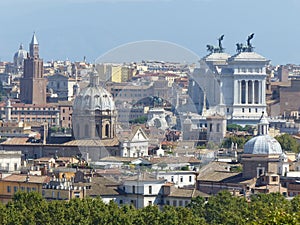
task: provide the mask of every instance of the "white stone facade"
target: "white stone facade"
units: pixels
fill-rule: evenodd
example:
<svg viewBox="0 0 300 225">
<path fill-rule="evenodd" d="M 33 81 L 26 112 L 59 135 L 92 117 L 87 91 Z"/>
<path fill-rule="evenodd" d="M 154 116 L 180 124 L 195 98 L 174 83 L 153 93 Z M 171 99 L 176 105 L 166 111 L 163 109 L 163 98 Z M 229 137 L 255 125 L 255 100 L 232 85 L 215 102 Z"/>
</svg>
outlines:
<svg viewBox="0 0 300 225">
<path fill-rule="evenodd" d="M 5 171 L 11 172 L 20 170 L 21 164 L 21 151 L 0 151 L 0 170 Z"/>
<path fill-rule="evenodd" d="M 227 53 L 212 53 L 202 59 L 200 65 L 200 69 L 195 70 L 192 76 L 190 88 L 189 92 L 194 103 L 195 103 L 199 113 L 203 112 L 202 105 L 208 105 L 210 111 L 214 110 L 217 113 L 225 116 L 229 123 L 234 123 L 242 125 L 255 125 L 264 111 L 266 114 L 266 67 L 270 61 L 255 52 L 240 52 L 230 57 Z M 207 104 L 202 104 L 203 102 L 204 91 L 205 92 Z"/>
</svg>

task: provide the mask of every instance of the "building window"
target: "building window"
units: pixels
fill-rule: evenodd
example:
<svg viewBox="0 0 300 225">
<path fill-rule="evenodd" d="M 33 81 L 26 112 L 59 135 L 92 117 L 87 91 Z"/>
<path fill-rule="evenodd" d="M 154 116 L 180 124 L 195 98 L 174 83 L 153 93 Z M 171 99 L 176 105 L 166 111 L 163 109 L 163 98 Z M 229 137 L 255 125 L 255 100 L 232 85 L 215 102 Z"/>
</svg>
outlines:
<svg viewBox="0 0 300 225">
<path fill-rule="evenodd" d="M 182 184 L 183 180 L 183 176 L 180 176 L 180 181 Z"/>
<path fill-rule="evenodd" d="M 255 110 L 256 114 L 258 111 L 258 109 L 256 107 Z"/>
<path fill-rule="evenodd" d="M 11 191 L 11 187 L 9 186 L 7 186 L 7 193 L 10 193 Z"/>
<path fill-rule="evenodd" d="M 149 194 L 152 194 L 152 186 L 149 186 Z"/>
<path fill-rule="evenodd" d="M 16 186 L 14 186 L 14 193 L 18 191 L 18 187 Z"/>
<path fill-rule="evenodd" d="M 227 113 L 231 112 L 230 111 L 229 107 L 228 109 L 227 107 Z"/>
<path fill-rule="evenodd" d="M 108 137 L 109 137 L 109 124 L 106 124 L 105 127 L 105 136 Z"/>
<path fill-rule="evenodd" d="M 166 205 L 170 205 L 170 201 L 168 200 L 166 200 Z"/>
<path fill-rule="evenodd" d="M 210 132 L 214 131 L 213 130 L 213 124 L 210 124 L 209 129 Z"/>
<path fill-rule="evenodd" d="M 189 176 L 189 182 L 192 182 L 192 176 Z"/>
<path fill-rule="evenodd" d="M 175 200 L 173 200 L 173 206 L 177 206 L 177 201 Z"/>
<path fill-rule="evenodd" d="M 218 122 L 217 127 L 217 132 L 220 132 L 220 124 Z"/>
<path fill-rule="evenodd" d="M 251 113 L 251 108 L 249 108 L 249 113 Z"/>
<path fill-rule="evenodd" d="M 135 186 L 132 186 L 132 193 L 135 194 Z"/>
<path fill-rule="evenodd" d="M 80 192 L 74 192 L 74 197 L 76 198 L 80 198 Z"/>
<path fill-rule="evenodd" d="M 27 187 L 27 192 L 30 192 L 31 190 L 31 188 L 29 187 Z"/>
<path fill-rule="evenodd" d="M 183 206 L 183 204 L 182 200 L 179 200 L 179 206 Z"/>
<path fill-rule="evenodd" d="M 277 177 L 275 176 L 272 177 L 272 182 L 276 182 L 277 181 Z"/>
<path fill-rule="evenodd" d="M 119 204 L 123 204 L 123 200 L 119 200 Z"/>
<path fill-rule="evenodd" d="M 242 110 L 243 114 L 245 110 L 244 109 L 243 107 Z"/>
<path fill-rule="evenodd" d="M 151 206 L 152 205 L 152 201 L 148 201 L 148 205 Z"/>
</svg>

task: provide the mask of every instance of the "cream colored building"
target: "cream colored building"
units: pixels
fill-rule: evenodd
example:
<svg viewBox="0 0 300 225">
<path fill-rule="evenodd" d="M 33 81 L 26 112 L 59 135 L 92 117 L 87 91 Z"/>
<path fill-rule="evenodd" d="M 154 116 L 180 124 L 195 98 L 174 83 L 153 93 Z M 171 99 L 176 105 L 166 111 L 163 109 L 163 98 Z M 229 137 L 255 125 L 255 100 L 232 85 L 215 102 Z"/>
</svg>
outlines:
<svg viewBox="0 0 300 225">
<path fill-rule="evenodd" d="M 132 77 L 133 75 L 133 69 L 129 66 L 122 65 L 118 64 L 100 64 L 96 66 L 98 72 L 100 76 L 101 81 L 109 81 L 118 83 L 125 82 L 129 81 Z"/>
</svg>

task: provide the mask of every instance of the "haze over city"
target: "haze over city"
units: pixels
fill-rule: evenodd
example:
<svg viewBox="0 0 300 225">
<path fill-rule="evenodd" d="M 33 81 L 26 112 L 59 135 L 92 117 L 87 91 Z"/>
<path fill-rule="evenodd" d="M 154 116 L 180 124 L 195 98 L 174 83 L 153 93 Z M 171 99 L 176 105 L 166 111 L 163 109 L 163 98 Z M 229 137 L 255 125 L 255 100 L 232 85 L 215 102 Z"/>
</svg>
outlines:
<svg viewBox="0 0 300 225">
<path fill-rule="evenodd" d="M 240 42 L 245 42 L 247 36 L 254 31 L 255 35 L 253 42 L 256 51 L 270 59 L 273 64 L 300 63 L 300 56 L 296 53 L 300 51 L 299 38 L 300 34 L 296 28 L 300 26 L 296 16 L 300 7 L 300 2 L 295 0 L 282 1 L 278 0 L 272 1 L 245 1 L 231 0 L 227 1 L 215 0 L 197 0 L 189 1 L 167 0 L 163 1 L 155 0 L 140 1 L 136 0 L 90 0 L 86 1 L 80 0 L 51 1 L 47 0 L 40 1 L 32 0 L 23 1 L 19 0 L 11 1 L 6 0 L 1 2 L 0 19 L 8 24 L 0 37 L 0 57 L 1 61 L 10 60 L 21 42 L 27 50 L 28 37 L 35 31 L 39 37 L 39 41 L 42 45 L 41 54 L 45 60 L 60 59 L 82 60 L 84 56 L 91 62 L 115 47 L 131 42 L 147 40 L 155 40 L 171 42 L 191 50 L 201 57 L 206 56 L 206 44 L 217 44 L 217 39 L 221 34 L 225 34 L 224 45 L 225 51 L 231 54 L 235 54 L 235 43 Z M 160 55 L 159 48 L 156 55 Z"/>
</svg>

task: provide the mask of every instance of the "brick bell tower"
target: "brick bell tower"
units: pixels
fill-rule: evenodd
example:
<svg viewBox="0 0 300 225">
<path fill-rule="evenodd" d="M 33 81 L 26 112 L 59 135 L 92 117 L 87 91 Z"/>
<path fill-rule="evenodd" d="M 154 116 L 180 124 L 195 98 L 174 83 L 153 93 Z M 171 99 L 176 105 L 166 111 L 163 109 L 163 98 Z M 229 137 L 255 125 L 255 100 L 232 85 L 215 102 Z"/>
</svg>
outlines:
<svg viewBox="0 0 300 225">
<path fill-rule="evenodd" d="M 43 60 L 39 58 L 39 45 L 35 34 L 34 32 L 29 48 L 30 50 L 28 55 L 24 62 L 23 78 L 20 79 L 20 98 L 21 102 L 28 104 L 45 105 L 46 103 L 46 88 L 47 82 L 43 75 Z"/>
</svg>

